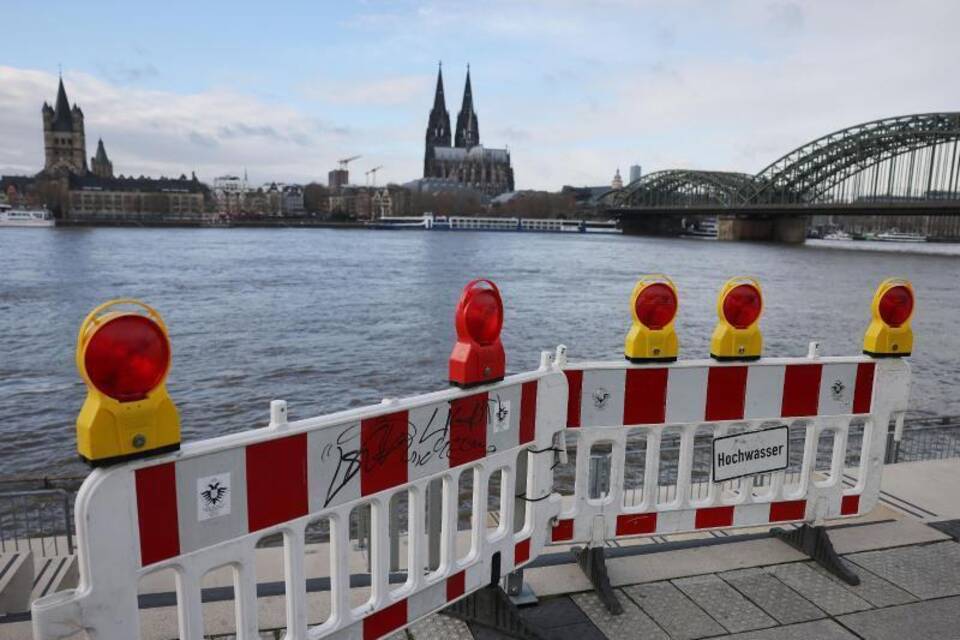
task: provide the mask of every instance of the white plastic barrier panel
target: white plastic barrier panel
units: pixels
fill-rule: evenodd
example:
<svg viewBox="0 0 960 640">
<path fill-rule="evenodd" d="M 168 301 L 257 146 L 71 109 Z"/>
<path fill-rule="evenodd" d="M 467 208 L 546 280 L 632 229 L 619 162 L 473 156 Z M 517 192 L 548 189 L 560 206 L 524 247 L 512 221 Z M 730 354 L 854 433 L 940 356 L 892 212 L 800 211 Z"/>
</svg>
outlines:
<svg viewBox="0 0 960 640">
<path fill-rule="evenodd" d="M 539 370 L 468 390 L 453 389 L 290 423 L 277 419 L 270 427 L 186 445 L 177 453 L 92 472 L 83 485 L 75 503 L 81 579 L 78 588 L 35 601 L 32 611 L 35 639 L 48 640 L 84 631 L 97 640 L 130 640 L 139 637 L 137 586 L 143 576 L 168 568 L 176 571 L 180 639 L 200 640 L 204 633 L 201 599 L 201 580 L 209 571 L 223 567 L 233 568 L 237 637 L 248 640 L 259 639 L 255 559 L 257 542 L 269 535 L 283 534 L 287 638 L 376 638 L 388 635 L 523 566 L 541 552 L 560 507 L 559 496 L 551 494 L 554 440 L 566 424 L 567 377 L 545 357 Z M 321 625 L 308 628 L 304 567 L 306 527 L 321 518 L 329 522 L 331 613 Z M 359 606 L 351 606 L 350 511 L 369 504 L 369 597 Z M 390 583 L 391 542 L 390 521 L 391 498 L 405 493 L 409 510 L 405 566 L 410 568 L 403 584 Z M 429 566 L 425 524 L 428 483 L 442 481 L 442 524 L 438 566 Z M 468 552 L 458 554 L 458 483 L 462 474 L 474 474 Z M 487 527 L 488 482 L 493 473 L 500 478 L 499 523 L 495 530 Z M 518 464 L 526 473 L 523 499 L 515 500 Z M 522 521 L 513 509 L 524 509 Z"/>
<path fill-rule="evenodd" d="M 817 356 L 802 358 L 765 358 L 751 363 L 722 363 L 711 360 L 645 365 L 614 362 L 562 363 L 569 385 L 567 443 L 576 446 L 575 485 L 551 534 L 553 542 L 589 542 L 623 536 L 650 535 L 852 516 L 870 511 L 878 500 L 888 429 L 892 418 L 901 425 L 909 394 L 910 370 L 905 360 Z"/>
</svg>

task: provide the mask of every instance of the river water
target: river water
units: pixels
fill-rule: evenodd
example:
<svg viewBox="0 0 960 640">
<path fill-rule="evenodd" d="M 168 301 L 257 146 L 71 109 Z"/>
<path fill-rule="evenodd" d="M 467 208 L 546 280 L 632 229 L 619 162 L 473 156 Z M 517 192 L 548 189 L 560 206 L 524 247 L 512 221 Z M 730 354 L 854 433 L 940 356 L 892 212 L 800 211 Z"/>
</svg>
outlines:
<svg viewBox="0 0 960 640">
<path fill-rule="evenodd" d="M 679 332 L 682 358 L 705 357 L 715 318 L 715 294 L 726 277 L 743 274 L 758 276 L 764 287 L 766 306 L 762 322 L 767 355 L 804 355 L 809 340 L 820 340 L 825 355 L 859 354 L 874 288 L 885 276 L 908 276 L 916 287 L 913 409 L 926 413 L 960 413 L 960 245 L 897 245 L 878 243 L 816 241 L 800 247 L 635 237 L 473 232 L 454 233 L 308 229 L 0 229 L 0 477 L 84 473 L 75 456 L 74 420 L 85 395 L 73 360 L 76 331 L 86 312 L 113 297 L 139 297 L 161 311 L 171 330 L 174 358 L 168 386 L 181 414 L 185 441 L 264 426 L 271 398 L 288 400 L 291 420 L 445 387 L 447 358 L 454 339 L 452 315 L 463 284 L 475 277 L 489 277 L 500 285 L 506 306 L 503 339 L 511 372 L 536 368 L 539 351 L 566 343 L 571 358 L 620 358 L 629 318 L 629 294 L 639 273 L 662 272 L 674 278 L 680 293 Z"/>
</svg>

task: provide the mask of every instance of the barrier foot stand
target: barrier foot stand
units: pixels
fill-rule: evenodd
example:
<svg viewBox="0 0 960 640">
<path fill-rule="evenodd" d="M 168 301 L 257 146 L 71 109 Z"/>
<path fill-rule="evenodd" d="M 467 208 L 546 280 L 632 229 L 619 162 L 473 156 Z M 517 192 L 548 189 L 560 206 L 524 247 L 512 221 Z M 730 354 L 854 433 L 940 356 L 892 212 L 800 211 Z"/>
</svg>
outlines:
<svg viewBox="0 0 960 640">
<path fill-rule="evenodd" d="M 574 547 L 572 551 L 576 558 L 579 566 L 593 586 L 595 592 L 610 614 L 619 615 L 623 613 L 623 609 L 610 583 L 605 562 L 604 546 L 593 546 L 591 547 Z"/>
<path fill-rule="evenodd" d="M 518 609 L 498 584 L 492 584 L 481 589 L 443 609 L 440 613 L 471 623 L 477 624 L 499 632 L 507 636 L 523 640 L 548 640 L 548 637 L 521 617 Z"/>
<path fill-rule="evenodd" d="M 842 563 L 841 559 L 835 550 L 824 526 L 811 526 L 806 523 L 796 529 L 788 531 L 781 528 L 771 529 L 771 534 L 803 553 L 812 559 L 819 565 L 848 584 L 855 586 L 860 584 L 860 578 Z"/>
<path fill-rule="evenodd" d="M 532 588 L 523 580 L 523 569 L 519 569 L 508 574 L 505 579 L 506 586 L 505 590 L 512 603 L 519 607 L 529 606 L 537 604 L 539 600 Z"/>
</svg>

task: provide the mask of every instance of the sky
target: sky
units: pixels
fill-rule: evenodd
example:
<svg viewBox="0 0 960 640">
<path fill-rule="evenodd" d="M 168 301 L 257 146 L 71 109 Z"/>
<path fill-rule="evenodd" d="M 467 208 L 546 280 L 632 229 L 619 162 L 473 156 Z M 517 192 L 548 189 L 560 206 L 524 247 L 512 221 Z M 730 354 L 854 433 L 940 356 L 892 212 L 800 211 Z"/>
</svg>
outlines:
<svg viewBox="0 0 960 640">
<path fill-rule="evenodd" d="M 404 182 L 422 176 L 424 136 L 440 59 L 443 63 L 447 108 L 454 126 L 469 63 L 482 144 L 510 150 L 518 189 L 558 189 L 564 185 L 608 185 L 615 171 L 638 163 L 645 171 L 688 168 L 757 172 L 791 150 L 834 130 L 888 116 L 959 109 L 960 3 L 940 0 L 685 1 L 557 0 L 222 2 L 131 2 L 0 0 L 4 26 L 0 44 L 0 174 L 36 173 L 43 164 L 41 105 L 55 100 L 59 65 L 70 100 L 84 109 L 88 157 L 102 137 L 117 174 L 167 176 L 195 171 L 202 180 L 246 170 L 252 183 L 324 181 L 339 157 L 363 156 L 350 165 L 352 183 L 364 184 L 366 171 L 381 164 L 377 182 Z"/>
</svg>

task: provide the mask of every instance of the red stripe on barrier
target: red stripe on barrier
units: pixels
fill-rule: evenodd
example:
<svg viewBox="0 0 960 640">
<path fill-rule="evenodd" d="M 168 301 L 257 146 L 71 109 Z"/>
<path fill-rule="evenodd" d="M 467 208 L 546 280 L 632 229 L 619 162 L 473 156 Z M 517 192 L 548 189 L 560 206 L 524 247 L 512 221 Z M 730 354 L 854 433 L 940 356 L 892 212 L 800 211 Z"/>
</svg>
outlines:
<svg viewBox="0 0 960 640">
<path fill-rule="evenodd" d="M 569 540 L 573 538 L 574 530 L 574 519 L 561 519 L 553 528 L 551 534 L 551 541 L 555 542 L 560 541 Z"/>
<path fill-rule="evenodd" d="M 465 593 L 465 570 L 448 577 L 446 581 L 446 597 L 448 602 L 460 597 Z"/>
<path fill-rule="evenodd" d="M 618 516 L 616 522 L 616 535 L 633 535 L 654 533 L 656 531 L 657 519 L 657 513 L 644 513 L 640 514 L 627 514 Z"/>
<path fill-rule="evenodd" d="M 791 501 L 774 502 L 770 504 L 769 519 L 770 522 L 776 522 L 798 520 L 804 519 L 806 507 L 806 500 L 795 500 Z"/>
<path fill-rule="evenodd" d="M 743 418 L 748 370 L 747 366 L 716 366 L 709 369 L 705 415 L 705 420 L 734 420 Z"/>
<path fill-rule="evenodd" d="M 623 419 L 623 425 L 650 424 L 659 424 L 665 421 L 668 369 L 664 368 L 626 369 L 625 391 Z"/>
<path fill-rule="evenodd" d="M 521 391 L 521 407 L 520 420 L 519 443 L 524 444 L 535 440 L 536 413 L 538 384 L 539 383 L 535 380 L 529 382 L 523 383 Z"/>
<path fill-rule="evenodd" d="M 581 423 L 581 407 L 582 385 L 583 372 L 580 370 L 565 370 L 569 390 L 568 401 L 567 428 L 574 428 L 580 427 Z"/>
<path fill-rule="evenodd" d="M 246 466 L 248 517 L 248 530 L 252 532 L 305 515 L 308 509 L 307 462 L 307 434 L 300 434 L 246 446 Z"/>
<path fill-rule="evenodd" d="M 164 464 L 135 470 L 135 481 L 140 541 L 141 566 L 145 566 L 180 554 L 175 463 L 171 462 Z"/>
<path fill-rule="evenodd" d="M 515 568 L 520 565 L 527 562 L 530 557 L 530 539 L 528 538 L 515 544 L 515 553 L 514 562 Z"/>
<path fill-rule="evenodd" d="M 781 417 L 813 416 L 818 414 L 819 394 L 822 370 L 822 364 L 796 364 L 786 366 L 781 411 Z"/>
<path fill-rule="evenodd" d="M 873 386 L 875 371 L 875 362 L 859 363 L 857 370 L 853 406 L 852 412 L 855 414 L 863 414 L 871 412 Z"/>
<path fill-rule="evenodd" d="M 449 463 L 450 467 L 455 467 L 484 457 L 486 453 L 486 443 L 488 404 L 488 394 L 484 392 L 451 401 L 449 417 L 450 425 L 450 450 Z"/>
<path fill-rule="evenodd" d="M 407 482 L 408 478 L 408 411 L 401 411 L 393 413 L 361 420 L 361 495 L 366 496 Z"/>
<path fill-rule="evenodd" d="M 407 624 L 407 600 L 402 600 L 381 610 L 375 612 L 363 620 L 363 636 L 364 640 L 373 640 L 382 637 Z"/>
<path fill-rule="evenodd" d="M 842 497 L 841 504 L 841 515 L 854 515 L 859 513 L 859 507 L 860 495 L 847 495 Z"/>
<path fill-rule="evenodd" d="M 713 507 L 697 509 L 695 517 L 695 528 L 699 529 L 716 527 L 733 526 L 734 506 L 721 506 L 719 507 Z"/>
</svg>

